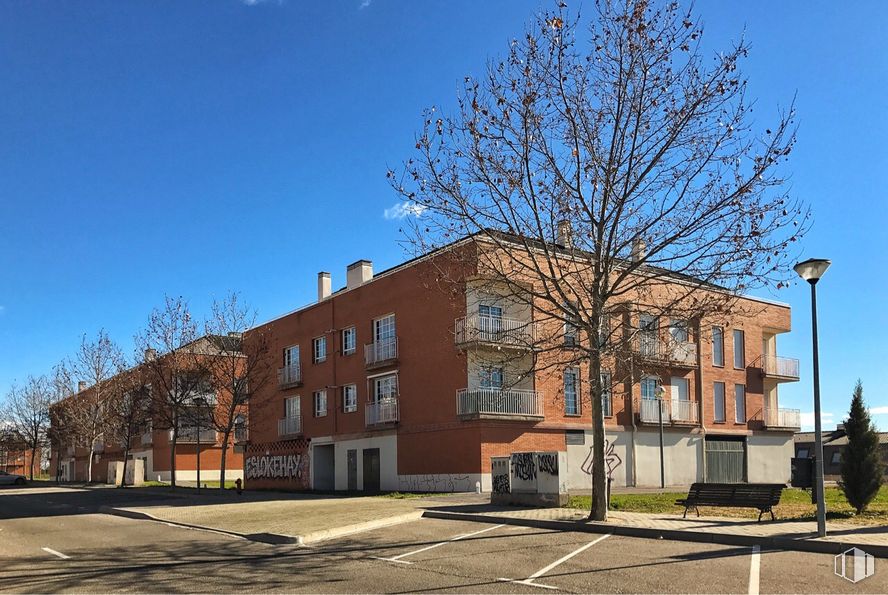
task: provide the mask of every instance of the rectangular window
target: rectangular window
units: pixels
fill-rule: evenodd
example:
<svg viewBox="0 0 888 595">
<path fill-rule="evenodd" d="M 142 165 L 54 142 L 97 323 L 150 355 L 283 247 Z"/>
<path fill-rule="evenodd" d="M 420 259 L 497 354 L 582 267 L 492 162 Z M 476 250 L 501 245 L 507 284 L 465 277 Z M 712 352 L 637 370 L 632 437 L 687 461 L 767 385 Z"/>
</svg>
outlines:
<svg viewBox="0 0 888 595">
<path fill-rule="evenodd" d="M 722 327 L 712 327 L 712 362 L 714 366 L 724 367 L 724 335 Z"/>
<path fill-rule="evenodd" d="M 600 317 L 599 332 L 599 347 L 605 347 L 609 344 L 610 340 L 610 335 L 611 331 L 610 324 L 610 315 L 605 314 Z"/>
<path fill-rule="evenodd" d="M 745 423 L 746 419 L 746 403 L 745 386 L 741 384 L 735 384 L 735 423 Z"/>
<path fill-rule="evenodd" d="M 289 367 L 298 365 L 299 361 L 299 354 L 300 352 L 298 344 L 284 349 L 284 367 L 289 368 Z"/>
<path fill-rule="evenodd" d="M 356 331 L 355 327 L 348 327 L 350 328 L 343 329 L 341 335 L 342 351 L 342 355 L 350 355 L 355 353 L 356 349 Z"/>
<path fill-rule="evenodd" d="M 808 458 L 809 454 L 809 449 L 807 448 L 799 448 L 797 455 L 798 458 Z"/>
<path fill-rule="evenodd" d="M 397 374 L 391 374 L 389 375 L 377 377 L 373 379 L 373 390 L 372 401 L 376 402 L 392 400 L 396 399 L 398 395 L 398 379 Z"/>
<path fill-rule="evenodd" d="M 564 326 L 564 345 L 569 347 L 578 346 L 578 316 L 576 312 L 576 303 L 570 302 L 564 305 L 564 315 L 565 319 Z"/>
<path fill-rule="evenodd" d="M 314 407 L 314 413 L 315 417 L 322 417 L 327 415 L 327 394 L 325 389 L 321 391 L 316 391 L 313 393 Z"/>
<path fill-rule="evenodd" d="M 605 417 L 609 417 L 613 415 L 612 406 L 612 380 L 610 372 L 601 372 L 602 400 L 603 414 Z"/>
<path fill-rule="evenodd" d="M 733 349 L 734 367 L 738 369 L 745 369 L 745 345 L 744 330 L 734 329 L 733 332 Z"/>
<path fill-rule="evenodd" d="M 391 314 L 374 321 L 374 341 L 381 342 L 394 339 L 396 335 L 395 319 L 395 315 Z"/>
<path fill-rule="evenodd" d="M 564 386 L 565 415 L 579 415 L 580 411 L 578 393 L 578 371 L 574 368 L 564 370 L 563 380 Z"/>
<path fill-rule="evenodd" d="M 651 315 L 645 314 L 641 314 L 639 318 L 639 353 L 643 356 L 656 356 L 658 349 L 658 325 L 657 318 Z"/>
<path fill-rule="evenodd" d="M 479 380 L 480 388 L 485 389 L 502 389 L 504 382 L 504 375 L 502 367 L 486 366 L 482 366 L 479 370 Z"/>
<path fill-rule="evenodd" d="M 295 397 L 286 398 L 284 402 L 285 404 L 285 418 L 292 419 L 300 417 L 300 397 L 297 396 Z"/>
<path fill-rule="evenodd" d="M 352 384 L 343 386 L 342 391 L 343 408 L 344 412 L 353 412 L 357 410 L 357 390 L 356 385 Z"/>
<path fill-rule="evenodd" d="M 837 450 L 832 453 L 831 460 L 831 464 L 833 465 L 837 465 L 841 463 L 841 451 Z"/>
<path fill-rule="evenodd" d="M 689 333 L 687 321 L 680 319 L 672 319 L 670 325 L 670 335 L 673 342 L 677 344 L 683 344 L 689 342 Z"/>
<path fill-rule="evenodd" d="M 714 382 L 713 388 L 714 402 L 714 421 L 719 422 L 726 422 L 725 399 L 725 382 Z"/>
<path fill-rule="evenodd" d="M 324 336 L 313 339 L 313 348 L 312 353 L 313 363 L 320 363 L 325 361 L 327 356 L 327 344 L 326 337 Z"/>
<path fill-rule="evenodd" d="M 658 380 L 652 377 L 648 377 L 641 380 L 641 393 L 642 399 L 656 399 L 657 397 Z"/>
</svg>

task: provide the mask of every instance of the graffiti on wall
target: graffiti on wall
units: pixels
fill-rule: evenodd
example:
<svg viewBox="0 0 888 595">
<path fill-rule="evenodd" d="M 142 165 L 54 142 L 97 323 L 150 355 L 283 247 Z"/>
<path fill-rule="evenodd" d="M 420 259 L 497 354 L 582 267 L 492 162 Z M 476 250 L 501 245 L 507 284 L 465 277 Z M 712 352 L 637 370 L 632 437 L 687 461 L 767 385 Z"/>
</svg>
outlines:
<svg viewBox="0 0 888 595">
<path fill-rule="evenodd" d="M 399 475 L 399 490 L 411 492 L 441 492 L 474 491 L 469 475 L 461 474 L 422 474 L 418 475 Z"/>
<path fill-rule="evenodd" d="M 304 475 L 303 454 L 292 454 L 290 455 L 272 455 L 250 456 L 245 461 L 245 473 L 246 479 L 277 479 L 302 480 Z"/>
<path fill-rule="evenodd" d="M 492 491 L 496 494 L 507 494 L 511 492 L 510 478 L 509 473 L 509 459 L 506 457 L 494 457 L 492 460 Z"/>
<path fill-rule="evenodd" d="M 605 462 L 607 470 L 607 478 L 612 480 L 614 471 L 622 465 L 622 460 L 619 455 L 615 452 L 615 444 L 611 441 L 605 440 Z M 589 447 L 589 452 L 581 467 L 582 471 L 588 475 L 592 474 L 594 454 L 593 447 Z"/>
<path fill-rule="evenodd" d="M 538 456 L 538 469 L 540 473 L 546 473 L 554 476 L 558 476 L 558 458 L 557 453 L 540 453 Z"/>
<path fill-rule="evenodd" d="M 534 458 L 534 453 L 528 452 L 523 453 L 514 453 L 510 456 L 514 474 L 519 480 L 526 481 L 535 480 L 537 476 L 537 470 Z"/>
</svg>

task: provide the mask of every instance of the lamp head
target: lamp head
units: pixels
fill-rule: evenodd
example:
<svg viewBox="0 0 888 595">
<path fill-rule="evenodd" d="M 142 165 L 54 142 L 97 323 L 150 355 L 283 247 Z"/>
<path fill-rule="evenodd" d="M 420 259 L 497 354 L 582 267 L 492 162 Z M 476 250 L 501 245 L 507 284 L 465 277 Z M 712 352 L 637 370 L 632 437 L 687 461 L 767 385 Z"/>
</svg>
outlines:
<svg viewBox="0 0 888 595">
<path fill-rule="evenodd" d="M 796 273 L 803 279 L 813 285 L 822 277 L 831 264 L 831 260 L 821 259 L 809 259 L 797 264 L 793 267 Z"/>
</svg>

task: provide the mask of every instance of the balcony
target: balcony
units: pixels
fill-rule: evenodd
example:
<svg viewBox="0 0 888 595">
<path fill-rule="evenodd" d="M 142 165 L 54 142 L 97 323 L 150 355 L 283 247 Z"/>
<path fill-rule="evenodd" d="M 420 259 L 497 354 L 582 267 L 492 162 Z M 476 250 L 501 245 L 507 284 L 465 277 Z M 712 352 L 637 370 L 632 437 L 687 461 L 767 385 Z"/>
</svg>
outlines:
<svg viewBox="0 0 888 595">
<path fill-rule="evenodd" d="M 153 431 L 148 431 L 141 435 L 140 441 L 142 445 L 153 445 Z"/>
<path fill-rule="evenodd" d="M 367 403 L 365 407 L 365 421 L 367 427 L 380 425 L 397 423 L 399 420 L 399 402 L 398 398 L 387 398 Z"/>
<path fill-rule="evenodd" d="M 643 360 L 653 363 L 671 367 L 692 369 L 697 367 L 697 345 L 692 342 L 681 342 L 673 340 L 664 340 L 653 334 L 642 332 L 635 337 L 633 347 L 634 353 Z"/>
<path fill-rule="evenodd" d="M 525 421 L 542 419 L 544 415 L 542 397 L 540 393 L 534 390 L 483 388 L 477 389 L 462 389 L 457 392 L 457 415 L 462 418 L 477 419 L 498 418 Z"/>
<path fill-rule="evenodd" d="M 278 374 L 279 388 L 284 389 L 300 386 L 302 383 L 301 366 L 298 362 L 278 369 Z"/>
<path fill-rule="evenodd" d="M 302 432 L 302 427 L 301 416 L 297 415 L 280 419 L 278 421 L 278 437 L 291 437 L 300 435 Z"/>
<path fill-rule="evenodd" d="M 799 430 L 801 426 L 800 421 L 800 410 L 794 409 L 770 408 L 766 406 L 763 411 L 763 417 L 764 427 L 772 429 L 784 429 Z"/>
<path fill-rule="evenodd" d="M 177 444 L 194 444 L 198 443 L 210 445 L 215 444 L 216 440 L 216 433 L 214 429 L 198 429 L 194 427 L 180 427 L 178 431 L 177 440 Z M 172 440 L 173 432 L 171 429 L 169 432 L 169 439 Z"/>
<path fill-rule="evenodd" d="M 794 358 L 790 358 L 773 355 L 763 354 L 759 359 L 757 363 L 760 365 L 762 376 L 766 378 L 770 378 L 779 381 L 799 381 L 799 360 Z"/>
<path fill-rule="evenodd" d="M 368 369 L 383 367 L 396 363 L 398 358 L 398 337 L 392 337 L 383 339 L 365 345 L 365 364 Z"/>
<path fill-rule="evenodd" d="M 455 344 L 460 347 L 477 346 L 510 347 L 525 349 L 533 348 L 536 338 L 536 332 L 535 323 L 528 321 L 494 316 L 474 314 L 470 316 L 459 318 L 455 320 Z"/>
<path fill-rule="evenodd" d="M 675 425 L 699 425 L 699 403 L 695 401 L 676 399 L 648 399 L 642 398 L 639 413 L 639 419 L 641 423 L 652 424 L 658 424 L 660 420 L 658 407 L 662 406 L 662 420 L 664 424 Z"/>
</svg>

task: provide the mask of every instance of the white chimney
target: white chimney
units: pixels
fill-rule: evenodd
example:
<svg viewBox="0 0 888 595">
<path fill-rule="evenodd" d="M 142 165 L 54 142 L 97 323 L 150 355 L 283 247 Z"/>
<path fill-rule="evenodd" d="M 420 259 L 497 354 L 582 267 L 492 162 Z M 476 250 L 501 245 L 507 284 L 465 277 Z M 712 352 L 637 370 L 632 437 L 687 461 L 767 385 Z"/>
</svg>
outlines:
<svg viewBox="0 0 888 595">
<path fill-rule="evenodd" d="M 87 387 L 87 382 L 82 380 L 78 381 L 78 393 L 81 392 L 85 391 Z"/>
<path fill-rule="evenodd" d="M 318 298 L 319 302 L 330 297 L 332 289 L 331 286 L 331 274 L 328 272 L 319 272 L 317 284 Z"/>
<path fill-rule="evenodd" d="M 572 223 L 568 220 L 564 219 L 556 222 L 556 238 L 555 243 L 560 246 L 567 248 L 572 247 Z"/>
<path fill-rule="evenodd" d="M 638 262 L 642 260 L 646 257 L 646 242 L 641 238 L 635 238 L 632 243 L 632 248 L 631 257 L 633 262 Z"/>
<path fill-rule="evenodd" d="M 347 267 L 347 289 L 352 289 L 361 285 L 371 280 L 373 276 L 372 262 L 368 260 L 360 260 Z"/>
<path fill-rule="evenodd" d="M 144 352 L 144 361 L 149 362 L 155 360 L 157 355 L 156 350 L 152 348 L 147 348 Z"/>
</svg>

